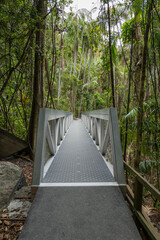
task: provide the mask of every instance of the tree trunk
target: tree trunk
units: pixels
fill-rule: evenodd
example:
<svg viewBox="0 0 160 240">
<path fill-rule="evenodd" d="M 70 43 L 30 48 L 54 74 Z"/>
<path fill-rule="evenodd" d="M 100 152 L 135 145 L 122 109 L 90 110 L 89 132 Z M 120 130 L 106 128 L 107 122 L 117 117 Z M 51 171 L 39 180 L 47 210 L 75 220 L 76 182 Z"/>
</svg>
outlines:
<svg viewBox="0 0 160 240">
<path fill-rule="evenodd" d="M 62 54 L 63 48 L 63 31 L 61 31 L 61 40 L 60 51 L 59 66 L 58 82 L 58 88 L 57 103 L 57 109 L 59 109 L 59 103 L 61 92 L 61 76 L 63 72 L 63 52 Z M 62 25 L 63 27 L 64 17 L 64 9 L 63 7 L 62 14 Z"/>
<path fill-rule="evenodd" d="M 141 154 L 142 136 L 142 132 L 143 114 L 144 114 L 143 111 L 144 93 L 145 79 L 147 78 L 145 77 L 146 67 L 147 53 L 148 47 L 147 49 L 149 31 L 150 25 L 151 14 L 152 6 L 152 0 L 147 2 L 149 3 L 148 11 L 147 15 L 148 15 L 146 26 L 144 38 L 144 45 L 143 54 L 142 69 L 140 86 L 139 101 L 139 107 L 137 123 L 137 131 L 136 148 L 136 153 L 134 165 L 137 170 L 139 168 L 139 164 L 141 160 Z"/>
<path fill-rule="evenodd" d="M 129 72 L 128 79 L 128 90 L 127 105 L 127 114 L 129 113 L 130 105 L 130 100 L 131 84 L 132 72 L 132 68 L 133 52 L 133 32 L 132 35 L 132 41 L 131 45 L 130 60 Z M 128 119 L 126 119 L 126 123 L 125 136 L 124 151 L 124 161 L 126 161 L 126 152 L 127 148 L 128 136 Z"/>
<path fill-rule="evenodd" d="M 77 66 L 77 60 L 78 44 L 79 44 L 78 39 L 78 21 L 77 16 L 76 14 L 76 18 L 75 33 L 75 40 L 74 55 L 74 67 L 73 72 L 74 78 L 77 74 L 76 68 Z M 77 93 L 75 85 L 75 81 L 73 81 L 72 90 L 72 111 L 75 116 L 75 105 L 76 93 Z"/>
<path fill-rule="evenodd" d="M 92 49 L 90 49 L 89 61 L 88 72 L 88 78 L 87 82 L 88 80 L 87 91 L 90 83 L 90 76 L 91 70 L 92 56 Z"/>
<path fill-rule="evenodd" d="M 112 48 L 111 33 L 110 18 L 110 13 L 109 0 L 108 1 L 108 20 L 109 36 L 109 45 L 110 61 L 110 75 L 111 79 L 112 95 L 112 99 L 113 107 L 115 107 L 115 98 L 114 83 L 114 79 L 113 68 L 112 55 L 112 51 L 111 47 Z"/>
<path fill-rule="evenodd" d="M 83 99 L 83 86 L 86 82 L 85 78 L 86 80 L 86 73 L 87 63 L 88 53 L 88 49 L 87 47 L 85 54 L 85 60 L 84 67 L 83 80 L 82 91 L 80 104 L 78 117 L 79 116 L 80 118 L 81 109 L 82 111 Z"/>
<path fill-rule="evenodd" d="M 80 78 L 81 71 L 83 58 L 84 52 L 84 41 L 82 44 L 82 50 L 81 57 L 80 66 L 78 74 L 78 81 Z"/>
<path fill-rule="evenodd" d="M 136 53 L 135 68 L 135 74 L 134 78 L 135 82 L 134 87 L 136 88 L 134 89 L 136 98 L 137 99 L 136 104 L 139 103 L 140 91 L 141 77 L 142 69 L 143 55 L 143 51 L 144 45 L 143 47 L 144 41 L 141 28 L 141 23 L 139 18 L 137 16 L 140 14 L 137 12 L 135 12 L 135 23 L 136 27 L 135 32 L 135 38 L 137 43 L 135 47 L 134 52 Z"/>
<path fill-rule="evenodd" d="M 44 54 L 45 48 L 45 27 L 46 23 L 45 18 L 44 20 L 40 20 L 37 24 L 36 37 L 35 44 L 36 42 L 35 55 L 34 73 L 33 92 L 32 107 L 30 121 L 28 139 L 30 147 L 32 157 L 34 157 L 35 151 L 36 141 L 38 122 L 39 110 L 42 106 L 43 108 L 44 98 L 44 84 L 45 64 L 45 58 Z M 38 0 L 36 1 L 35 1 L 37 8 L 37 14 L 43 19 L 47 12 L 47 0 Z"/>
<path fill-rule="evenodd" d="M 53 107 L 51 108 L 55 108 L 53 98 L 52 90 L 52 86 L 50 78 L 49 73 L 48 61 L 46 57 L 45 60 L 45 66 L 46 76 L 48 84 L 48 92 L 47 101 L 45 105 L 46 108 L 48 105 L 49 97 L 50 95 L 51 100 L 51 104 L 49 104 Z"/>
<path fill-rule="evenodd" d="M 86 49 L 85 58 L 84 68 L 83 79 L 83 84 L 87 83 L 86 82 L 86 72 L 87 64 L 88 52 L 88 48 Z"/>
</svg>

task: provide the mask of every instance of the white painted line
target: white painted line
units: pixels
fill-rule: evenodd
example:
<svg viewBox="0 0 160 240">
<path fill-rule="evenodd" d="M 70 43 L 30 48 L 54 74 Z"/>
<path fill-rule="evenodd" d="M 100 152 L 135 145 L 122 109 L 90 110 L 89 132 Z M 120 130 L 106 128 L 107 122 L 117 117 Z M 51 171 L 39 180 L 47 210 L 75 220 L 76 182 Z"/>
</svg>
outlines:
<svg viewBox="0 0 160 240">
<path fill-rule="evenodd" d="M 127 186 L 124 184 L 119 184 L 116 182 L 80 182 L 78 183 L 42 183 L 38 186 L 41 187 L 78 187 L 85 186 L 83 187 L 87 186 L 85 187 L 90 186 L 104 186 L 111 187 L 115 186 L 119 187 L 120 186 Z"/>
</svg>

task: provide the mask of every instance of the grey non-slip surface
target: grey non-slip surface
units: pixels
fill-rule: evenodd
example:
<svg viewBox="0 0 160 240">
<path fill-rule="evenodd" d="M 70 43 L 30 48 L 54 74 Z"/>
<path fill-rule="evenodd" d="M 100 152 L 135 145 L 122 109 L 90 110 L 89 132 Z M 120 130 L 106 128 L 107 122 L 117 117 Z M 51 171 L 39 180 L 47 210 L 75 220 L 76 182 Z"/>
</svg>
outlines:
<svg viewBox="0 0 160 240">
<path fill-rule="evenodd" d="M 76 120 L 72 122 L 69 130 L 52 163 L 43 181 L 45 183 L 62 183 L 69 182 L 73 183 L 80 182 L 113 182 L 115 181 L 103 159 L 96 147 L 93 141 L 89 135 L 84 125 L 81 120 Z"/>
<path fill-rule="evenodd" d="M 141 238 L 136 227 L 129 209 L 128 208 L 118 187 L 49 187 L 45 188 L 40 188 L 37 193 L 33 203 L 21 234 L 18 240 L 140 240 Z"/>
</svg>

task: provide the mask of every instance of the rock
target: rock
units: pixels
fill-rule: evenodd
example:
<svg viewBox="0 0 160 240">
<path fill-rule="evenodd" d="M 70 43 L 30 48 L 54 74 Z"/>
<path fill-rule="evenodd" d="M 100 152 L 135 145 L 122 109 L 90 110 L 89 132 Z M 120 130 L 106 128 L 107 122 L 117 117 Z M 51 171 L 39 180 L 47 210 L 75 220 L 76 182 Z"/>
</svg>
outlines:
<svg viewBox="0 0 160 240">
<path fill-rule="evenodd" d="M 11 201 L 8 207 L 9 218 L 10 217 L 14 217 L 16 218 L 18 216 L 27 217 L 28 212 L 31 205 L 32 204 L 28 201 L 22 201 L 17 199 L 12 201 Z"/>
<path fill-rule="evenodd" d="M 19 189 L 21 186 L 26 184 L 25 178 L 23 173 L 21 169 L 16 165 L 12 163 L 3 161 L 0 161 L 0 199 L 0 209 L 2 209 L 11 199 L 15 190 Z"/>
<path fill-rule="evenodd" d="M 23 187 L 17 191 L 15 192 L 14 197 L 16 199 L 23 199 L 27 198 L 30 199 L 31 197 L 31 186 L 25 186 Z"/>
</svg>

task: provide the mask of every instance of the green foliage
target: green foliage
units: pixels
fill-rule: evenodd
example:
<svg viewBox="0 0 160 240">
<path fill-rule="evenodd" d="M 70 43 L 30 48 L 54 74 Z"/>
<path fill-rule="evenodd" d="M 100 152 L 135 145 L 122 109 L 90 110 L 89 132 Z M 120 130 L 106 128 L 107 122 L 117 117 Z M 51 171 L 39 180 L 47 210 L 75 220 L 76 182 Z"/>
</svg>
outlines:
<svg viewBox="0 0 160 240">
<path fill-rule="evenodd" d="M 142 0 L 134 0 L 133 5 L 133 9 L 137 14 L 137 18 L 139 18 L 139 15 L 142 14 L 143 9 L 144 5 L 144 1 Z"/>
<path fill-rule="evenodd" d="M 125 120 L 128 119 L 135 119 L 136 116 L 137 118 L 138 112 L 138 108 L 136 107 L 134 108 L 125 116 L 124 117 L 123 119 Z"/>
<path fill-rule="evenodd" d="M 94 97 L 94 102 L 97 110 L 98 109 L 103 108 L 104 104 L 104 101 L 100 95 L 100 93 L 99 92 L 95 92 Z"/>
<path fill-rule="evenodd" d="M 146 160 L 142 162 L 139 164 L 139 171 L 142 173 L 149 174 L 151 170 L 151 161 L 150 160 Z"/>
<path fill-rule="evenodd" d="M 124 22 L 121 29 L 122 29 L 122 32 L 121 37 L 124 44 L 131 43 L 132 41 L 132 39 L 135 34 L 135 30 L 136 28 L 135 23 L 135 19 L 133 18 L 129 20 L 125 22 Z"/>
</svg>

